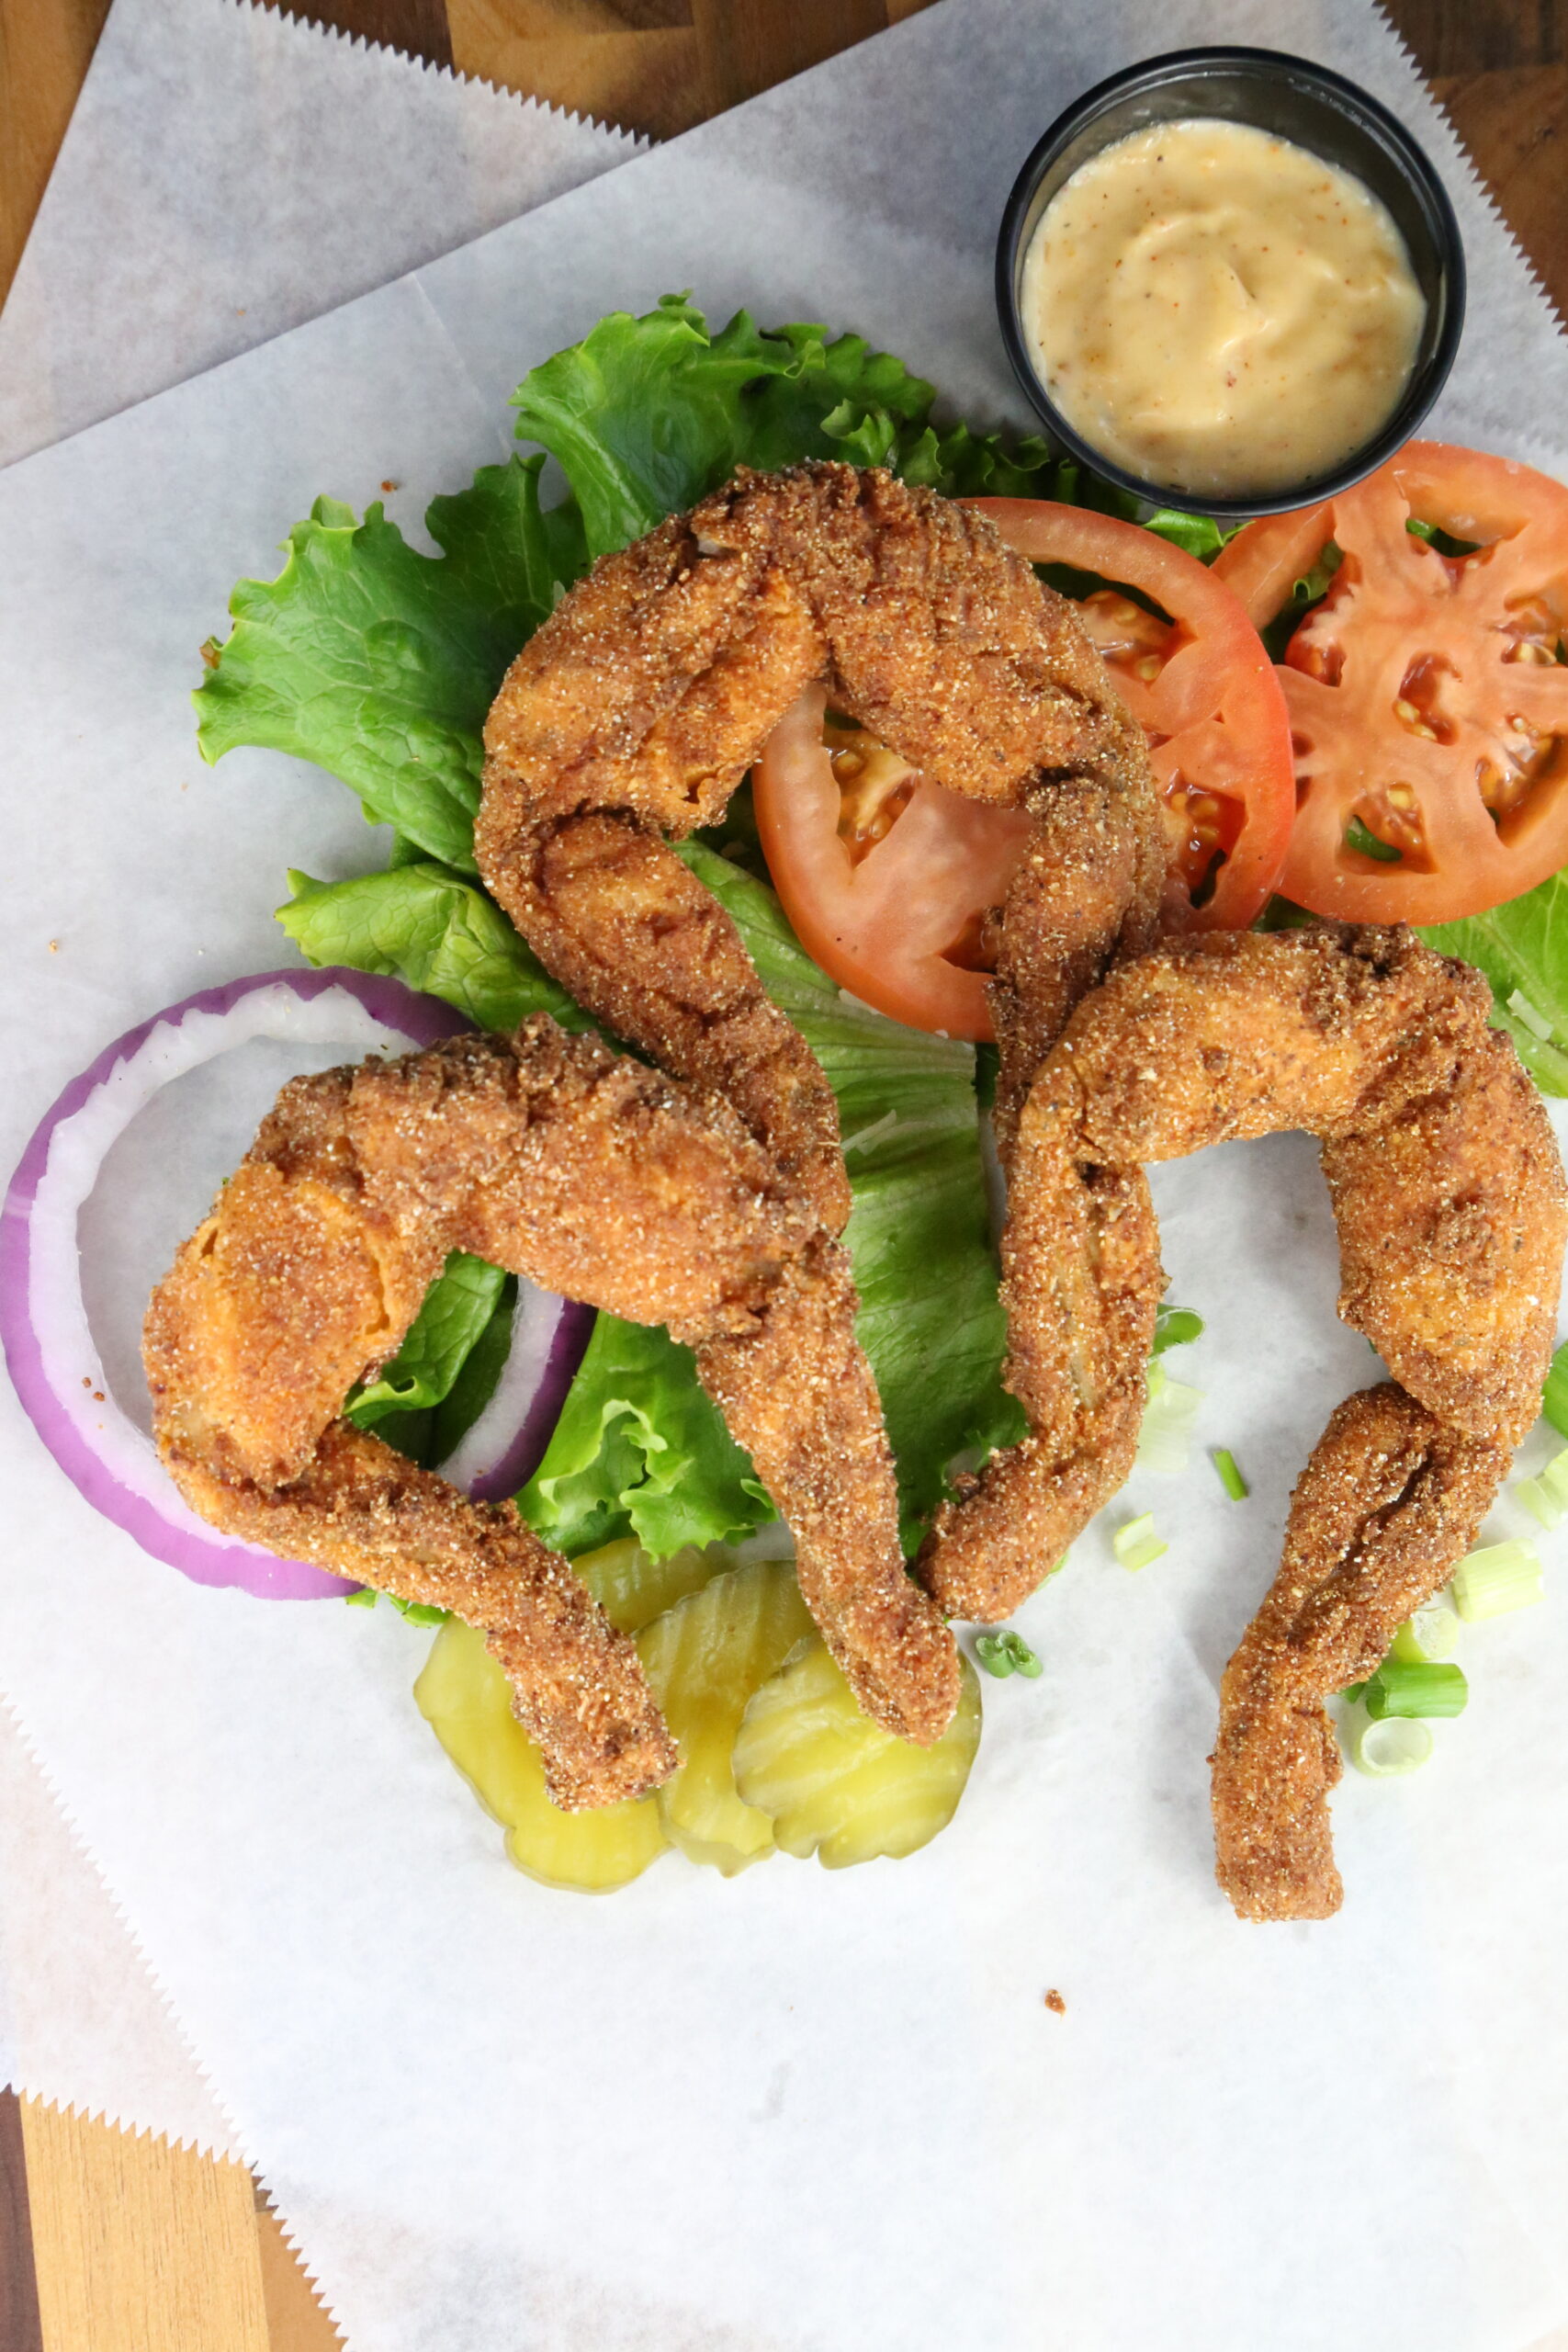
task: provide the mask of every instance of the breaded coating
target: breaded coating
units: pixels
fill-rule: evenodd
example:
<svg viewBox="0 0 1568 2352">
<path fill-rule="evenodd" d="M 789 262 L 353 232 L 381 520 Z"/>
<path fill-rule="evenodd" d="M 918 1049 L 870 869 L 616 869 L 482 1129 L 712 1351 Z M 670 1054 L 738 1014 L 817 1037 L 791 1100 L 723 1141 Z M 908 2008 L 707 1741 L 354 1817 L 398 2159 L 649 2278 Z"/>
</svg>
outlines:
<svg viewBox="0 0 1568 2352">
<path fill-rule="evenodd" d="M 992 1119 L 999 1157 L 1010 1167 L 1018 1123 L 1033 1080 L 1076 1004 L 1117 964 L 1147 952 L 1158 934 L 1167 869 L 1164 836 L 1146 823 L 1146 749 L 1141 730 L 1129 718 L 1123 744 L 1097 775 L 1064 778 L 1035 797 L 1036 831 L 1015 871 L 999 920 L 989 929 L 996 973 L 986 992 L 999 1052 Z"/>
<path fill-rule="evenodd" d="M 416 1055 L 292 1081 L 150 1306 L 143 1343 L 160 1452 L 195 1510 L 230 1531 L 412 1600 L 435 1601 L 480 1627 L 513 1681 L 518 1715 L 544 1749 L 552 1796 L 564 1806 L 611 1803 L 664 1780 L 677 1762 L 630 1645 L 611 1627 L 570 1571 L 507 1510 L 476 1506 L 339 1419 L 344 1395 L 394 1353 L 433 1276 L 457 1249 L 637 1322 L 661 1322 L 697 1351 L 699 1368 L 800 1543 L 803 1589 L 856 1692 L 889 1728 L 925 1743 L 941 1735 L 957 1701 L 957 1651 L 930 1600 L 903 1571 L 892 1463 L 873 1378 L 852 1333 L 856 1299 L 846 1257 L 732 1112 L 538 1016 L 510 1039 L 470 1035 Z"/>
<path fill-rule="evenodd" d="M 1297 1128 L 1319 1136 L 1340 1241 L 1342 1318 L 1365 1333 L 1408 1390 L 1451 1427 L 1516 1444 L 1536 1418 L 1551 1344 L 1568 1219 L 1568 1191 L 1544 1106 L 1506 1037 L 1490 1026 L 1491 989 L 1474 968 L 1434 953 L 1405 928 L 1326 926 L 1270 935 L 1209 933 L 1172 942 L 1114 972 L 1072 1020 L 1058 1050 L 1083 1091 L 1082 1148 L 1117 1166 L 1181 1158 L 1207 1144 Z"/>
<path fill-rule="evenodd" d="M 1164 1281 L 1152 1202 L 1142 1169 L 1100 1165 L 1081 1151 L 1083 1098 L 1071 1065 L 1053 1056 L 1027 1101 L 1013 1153 L 1002 1255 L 1010 1346 L 1003 1379 L 1029 1415 L 1030 1435 L 992 1459 L 982 1476 L 957 1479 L 954 1500 L 940 1508 L 916 1568 L 948 1613 L 994 1623 L 1008 1616 L 1062 1559 L 1073 1539 L 1123 1484 L 1131 1470 L 1145 1399 L 1145 1374 Z"/>
<path fill-rule="evenodd" d="M 1462 1057 L 1486 1031 L 1492 996 L 1480 974 L 1427 948 L 1408 929 L 1326 925 L 1280 933 L 1207 933 L 1173 940 L 1111 974 L 1062 1039 L 1085 1090 L 1087 1142 L 1111 1160 L 1145 1163 L 1185 1157 L 1209 1144 L 1296 1129 L 1328 1137 L 1356 1131 L 1410 1101 L 1450 1086 Z"/>
<path fill-rule="evenodd" d="M 1541 1385 L 1553 1344 L 1563 1251 L 1563 1171 L 1543 1102 L 1505 1035 L 1489 1028 L 1475 1038 L 1449 1087 L 1414 1100 L 1386 1121 L 1325 1143 L 1321 1158 L 1336 1215 L 1341 1261 L 1340 1316 L 1366 1335 L 1404 1386 L 1454 1429 L 1516 1447 L 1540 1415 Z"/>
<path fill-rule="evenodd" d="M 875 471 L 821 462 L 767 476 L 743 470 L 694 510 L 594 566 L 516 657 L 487 720 L 485 787 L 475 842 L 484 880 L 545 963 L 594 1016 L 690 1083 L 727 1097 L 834 1232 L 850 1207 L 831 1091 L 804 1040 L 768 1001 L 734 926 L 675 857 L 666 840 L 715 821 L 788 707 L 810 684 L 936 781 L 979 801 L 1029 807 L 1070 879 L 1065 897 L 1042 877 L 1021 887 L 999 1021 L 1010 1099 L 1019 1099 L 1066 1011 L 1111 957 L 1149 936 L 1164 874 L 1163 839 L 1142 733 L 1127 718 L 1072 609 L 1003 544 L 988 518 Z"/>
<path fill-rule="evenodd" d="M 550 1798 L 569 1812 L 640 1796 L 670 1777 L 681 1759 L 646 1683 L 635 1644 L 614 1628 L 568 1561 L 537 1540 L 513 1505 L 471 1503 L 452 1487 L 346 1420 L 333 1420 L 298 1476 L 270 1490 L 252 1481 L 219 1478 L 202 1461 L 182 1454 L 165 1455 L 186 1500 L 203 1517 L 232 1535 L 409 1600 L 442 1607 L 486 1632 L 486 1646 L 509 1677 L 515 1715 L 544 1753 Z"/>
<path fill-rule="evenodd" d="M 1545 1110 L 1506 1037 L 1490 1026 L 1491 992 L 1479 974 L 1427 948 L 1405 928 L 1322 926 L 1273 935 L 1211 933 L 1172 941 L 1116 968 L 1079 1004 L 1033 1083 L 1016 1128 L 1003 1253 L 1010 1343 L 1006 1381 L 1026 1408 L 1032 1430 L 939 1513 L 917 1570 L 949 1611 L 998 1620 L 1024 1599 L 1131 1467 L 1161 1277 L 1143 1164 L 1183 1156 L 1208 1144 L 1300 1127 L 1319 1136 L 1342 1250 L 1340 1314 L 1372 1340 L 1401 1382 L 1342 1408 L 1302 1483 L 1282 1577 L 1228 1675 L 1214 1805 L 1223 1824 L 1221 1879 L 1247 1917 L 1318 1916 L 1339 1900 L 1328 1849 L 1325 1796 L 1338 1768 L 1320 1704 L 1324 1693 L 1374 1669 L 1400 1621 L 1448 1575 L 1500 1483 L 1511 1449 L 1536 1418 L 1551 1351 L 1568 1227 L 1568 1188 Z M 1359 1665 L 1343 1662 L 1357 1627 Z M 1304 1648 L 1312 1671 L 1293 1680 Z"/>
<path fill-rule="evenodd" d="M 846 1252 L 822 1232 L 784 1270 L 765 1313 L 743 1330 L 722 1331 L 695 1343 L 698 1374 L 786 1518 L 795 1540 L 800 1590 L 865 1713 L 927 1746 L 945 1730 L 958 1701 L 958 1663 L 953 1639 L 922 1589 L 906 1575 L 845 1575 L 846 1561 L 902 1561 L 892 1458 L 872 1373 L 852 1331 L 856 1298 Z"/>
<path fill-rule="evenodd" d="M 1256 1920 L 1325 1917 L 1339 1908 L 1343 1888 L 1333 1853 L 1327 1798 L 1341 1773 L 1338 1746 L 1322 1702 L 1327 1696 L 1376 1672 L 1401 1624 L 1439 1588 L 1469 1548 L 1506 1474 L 1510 1446 L 1449 1429 L 1393 1383 L 1355 1394 L 1337 1408 L 1293 1493 L 1280 1570 L 1224 1676 L 1212 1789 L 1218 1881 L 1241 1917 Z"/>
</svg>

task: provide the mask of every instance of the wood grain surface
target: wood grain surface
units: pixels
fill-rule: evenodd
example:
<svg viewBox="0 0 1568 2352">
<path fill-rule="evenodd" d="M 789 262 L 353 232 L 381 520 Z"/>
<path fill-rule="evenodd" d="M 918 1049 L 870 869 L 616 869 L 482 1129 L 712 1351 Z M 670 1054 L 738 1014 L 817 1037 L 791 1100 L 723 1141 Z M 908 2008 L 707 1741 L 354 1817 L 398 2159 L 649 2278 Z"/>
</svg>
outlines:
<svg viewBox="0 0 1568 2352">
<path fill-rule="evenodd" d="M 0 2352 L 325 2352 L 341 2342 L 247 2171 L 0 2094 Z M 671 136 L 925 6 L 929 0 L 333 0 L 293 12 L 657 138 Z M 1568 0 L 1391 0 L 1390 11 L 1560 309 L 1568 317 Z M 8 287 L 107 10 L 107 0 L 0 0 L 0 295 Z M 1568 2352 L 1567 2329 L 1530 2351 Z"/>
</svg>

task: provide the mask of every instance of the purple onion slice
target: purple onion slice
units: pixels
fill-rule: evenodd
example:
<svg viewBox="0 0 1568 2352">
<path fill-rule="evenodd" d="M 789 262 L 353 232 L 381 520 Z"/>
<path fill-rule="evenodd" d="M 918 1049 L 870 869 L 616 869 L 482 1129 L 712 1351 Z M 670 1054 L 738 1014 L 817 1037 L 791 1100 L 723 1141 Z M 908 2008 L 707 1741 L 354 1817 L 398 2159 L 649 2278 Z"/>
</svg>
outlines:
<svg viewBox="0 0 1568 2352">
<path fill-rule="evenodd" d="M 539 1465 L 582 1357 L 594 1324 L 594 1310 L 522 1283 L 514 1313 L 510 1351 L 497 1387 L 485 1409 L 440 1467 L 442 1476 L 478 1501 L 502 1500 L 517 1493 Z"/>
<path fill-rule="evenodd" d="M 19 1397 L 49 1451 L 87 1500 L 152 1555 L 198 1582 L 278 1599 L 342 1598 L 351 1587 L 322 1570 L 218 1534 L 187 1508 L 159 1461 L 151 1438 L 116 1400 L 96 1345 L 83 1293 L 77 1223 L 111 1147 L 163 1087 L 197 1066 L 254 1038 L 340 1048 L 348 1057 L 427 1046 L 470 1025 L 453 1007 L 389 978 L 333 967 L 258 975 L 194 995 L 126 1034 L 67 1087 L 34 1133 L 0 1209 L 0 1340 Z"/>
</svg>

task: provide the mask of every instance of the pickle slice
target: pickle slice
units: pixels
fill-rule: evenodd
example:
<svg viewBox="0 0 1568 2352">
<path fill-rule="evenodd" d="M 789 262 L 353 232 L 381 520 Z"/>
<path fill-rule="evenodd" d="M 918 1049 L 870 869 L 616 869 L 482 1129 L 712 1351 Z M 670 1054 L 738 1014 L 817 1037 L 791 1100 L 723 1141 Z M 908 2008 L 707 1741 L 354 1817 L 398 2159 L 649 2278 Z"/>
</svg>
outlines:
<svg viewBox="0 0 1568 2352">
<path fill-rule="evenodd" d="M 981 1736 L 981 1705 L 978 1680 L 967 1657 L 962 1660 L 962 1690 L 954 1719 L 937 1744 L 925 1750 L 901 1740 L 864 1716 L 820 1637 L 813 1632 L 750 1700 L 732 1750 L 734 1777 L 741 1798 L 773 1820 L 774 1839 L 782 1849 L 803 1860 L 814 1853 L 826 1867 L 837 1869 L 880 1857 L 902 1858 L 928 1842 L 953 1818 Z"/>
<path fill-rule="evenodd" d="M 687 1856 L 731 1876 L 773 1849 L 773 1824 L 768 1815 L 739 1797 L 730 1766 L 734 1737 L 749 1702 L 812 1625 L 790 1562 L 753 1561 L 716 1576 L 644 1629 L 637 1643 L 651 1687 L 684 1759 L 679 1770 L 655 1793 L 665 1830 Z"/>
<path fill-rule="evenodd" d="M 664 1560 L 655 1560 L 633 1538 L 616 1541 L 576 1558 L 572 1566 L 619 1631 L 632 1635 L 690 1594 L 702 1589 L 716 1575 L 734 1565 L 734 1554 L 724 1545 L 685 1546 Z"/>
<path fill-rule="evenodd" d="M 611 1891 L 637 1878 L 668 1845 L 652 1795 L 591 1811 L 566 1813 L 547 1797 L 541 1753 L 513 1715 L 508 1679 L 486 1649 L 482 1634 L 452 1618 L 440 1630 L 413 1690 L 416 1702 L 451 1760 L 468 1781 L 487 1811 L 506 1828 L 505 1850 L 516 1868 L 548 1886 L 591 1892 Z"/>
</svg>

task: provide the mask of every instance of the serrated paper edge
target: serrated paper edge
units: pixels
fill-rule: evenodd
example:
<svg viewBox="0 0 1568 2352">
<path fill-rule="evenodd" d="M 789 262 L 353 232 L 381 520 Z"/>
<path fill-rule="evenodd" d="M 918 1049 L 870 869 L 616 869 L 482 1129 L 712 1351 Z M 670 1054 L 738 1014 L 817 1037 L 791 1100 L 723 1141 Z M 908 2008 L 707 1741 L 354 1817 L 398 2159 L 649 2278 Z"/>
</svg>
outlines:
<svg viewBox="0 0 1568 2352">
<path fill-rule="evenodd" d="M 1473 192 L 1523 267 L 1530 288 L 1542 302 L 1553 323 L 1559 340 L 1568 340 L 1568 321 L 1508 221 L 1496 197 L 1473 159 L 1457 122 L 1434 92 L 1418 57 L 1390 13 L 1386 0 L 1372 0 L 1372 13 L 1395 48 L 1400 62 L 1408 68 L 1418 86 L 1420 97 L 1450 139 L 1460 176 Z"/>
<path fill-rule="evenodd" d="M 107 2102 L 95 2109 L 75 2099 L 62 2100 L 28 2085 L 25 2068 L 19 2065 L 12 2086 L 18 2095 L 62 2114 L 119 2132 L 131 2140 L 154 2139 L 209 2161 L 241 2163 L 263 2187 L 290 2254 L 310 2285 L 315 2300 L 347 2345 L 347 2331 L 317 2273 L 310 2267 L 299 2237 L 239 2121 L 187 2031 L 168 1984 L 152 1961 L 143 1939 L 64 1794 L 55 1773 L 48 1767 L 35 1740 L 9 1697 L 0 1691 L 0 1708 L 68 1833 L 77 1858 L 98 1883 L 178 2046 L 232 2141 L 228 2148 L 185 2134 L 174 2137 L 148 2124 L 135 2124 L 111 2114 Z"/>
<path fill-rule="evenodd" d="M 658 143 L 650 134 L 632 130 L 580 109 L 569 108 L 479 75 L 413 55 L 412 51 L 318 21 L 296 8 L 269 6 L 266 0 L 229 0 L 236 14 L 265 17 L 310 40 L 321 40 L 349 50 L 385 57 L 433 79 L 479 91 L 501 104 L 551 116 L 626 142 L 631 156 L 648 152 Z"/>
</svg>

